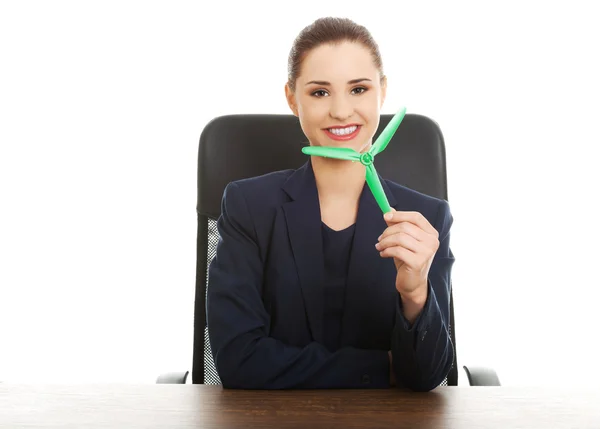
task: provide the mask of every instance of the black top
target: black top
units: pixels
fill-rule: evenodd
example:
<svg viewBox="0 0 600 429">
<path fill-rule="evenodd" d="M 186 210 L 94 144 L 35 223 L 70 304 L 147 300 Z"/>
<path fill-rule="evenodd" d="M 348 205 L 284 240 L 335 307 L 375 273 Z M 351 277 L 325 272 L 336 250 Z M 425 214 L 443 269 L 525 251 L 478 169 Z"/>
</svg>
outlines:
<svg viewBox="0 0 600 429">
<path fill-rule="evenodd" d="M 345 295 L 347 275 L 350 256 L 355 228 L 355 224 L 343 230 L 335 231 L 322 222 L 322 228 L 324 263 L 324 336 L 325 346 L 332 352 L 339 348 L 340 333 L 345 300 Z"/>
</svg>

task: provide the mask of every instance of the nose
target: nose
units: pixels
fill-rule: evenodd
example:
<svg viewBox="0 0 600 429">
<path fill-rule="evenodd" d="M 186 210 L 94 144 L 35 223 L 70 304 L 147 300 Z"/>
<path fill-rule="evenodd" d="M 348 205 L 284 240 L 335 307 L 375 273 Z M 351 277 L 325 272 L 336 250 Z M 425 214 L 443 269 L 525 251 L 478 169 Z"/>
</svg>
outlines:
<svg viewBox="0 0 600 429">
<path fill-rule="evenodd" d="M 332 102 L 330 108 L 330 116 L 335 119 L 340 121 L 344 121 L 351 117 L 354 111 L 354 107 L 351 101 L 346 96 L 342 95 L 332 97 Z"/>
</svg>

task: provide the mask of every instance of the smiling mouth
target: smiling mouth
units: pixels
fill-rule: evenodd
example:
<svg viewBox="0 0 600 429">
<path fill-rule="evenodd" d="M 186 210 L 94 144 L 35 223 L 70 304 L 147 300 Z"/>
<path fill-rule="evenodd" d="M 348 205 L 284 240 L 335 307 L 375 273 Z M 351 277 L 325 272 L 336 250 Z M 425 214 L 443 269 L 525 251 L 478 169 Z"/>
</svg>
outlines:
<svg viewBox="0 0 600 429">
<path fill-rule="evenodd" d="M 360 130 L 361 126 L 359 125 L 353 125 L 348 127 L 340 128 L 339 127 L 333 128 L 329 128 L 324 130 L 329 137 L 335 140 L 349 140 L 353 138 L 357 135 Z"/>
<path fill-rule="evenodd" d="M 353 133 L 359 127 L 355 125 L 354 126 L 350 126 L 345 128 L 334 128 L 326 129 L 330 132 L 334 134 L 339 136 L 346 135 Z"/>
</svg>

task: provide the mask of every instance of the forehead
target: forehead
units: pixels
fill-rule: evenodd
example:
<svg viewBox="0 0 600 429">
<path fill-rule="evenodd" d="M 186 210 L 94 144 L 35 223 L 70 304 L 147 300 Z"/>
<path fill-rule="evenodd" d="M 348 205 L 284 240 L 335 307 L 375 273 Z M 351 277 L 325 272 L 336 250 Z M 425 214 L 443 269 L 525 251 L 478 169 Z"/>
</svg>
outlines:
<svg viewBox="0 0 600 429">
<path fill-rule="evenodd" d="M 325 80 L 333 83 L 337 81 L 343 82 L 362 77 L 366 77 L 375 80 L 379 72 L 373 60 L 371 52 L 360 43 L 346 42 L 339 44 L 325 44 L 311 50 L 305 58 L 302 64 L 299 80 L 307 81 L 314 80 Z"/>
</svg>

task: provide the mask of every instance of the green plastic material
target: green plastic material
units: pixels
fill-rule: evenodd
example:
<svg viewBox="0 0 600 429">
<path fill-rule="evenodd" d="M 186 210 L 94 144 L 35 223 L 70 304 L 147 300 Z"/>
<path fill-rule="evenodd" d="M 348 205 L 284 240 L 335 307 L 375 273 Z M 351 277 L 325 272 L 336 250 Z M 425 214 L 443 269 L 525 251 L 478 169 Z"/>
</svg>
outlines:
<svg viewBox="0 0 600 429">
<path fill-rule="evenodd" d="M 302 152 L 307 155 L 326 157 L 357 162 L 361 162 L 366 168 L 366 181 L 374 197 L 383 213 L 391 212 L 391 208 L 386 196 L 374 165 L 374 157 L 385 149 L 405 116 L 406 108 L 402 107 L 394 116 L 367 152 L 359 153 L 350 148 L 327 147 L 321 146 L 310 146 L 302 148 Z"/>
</svg>

